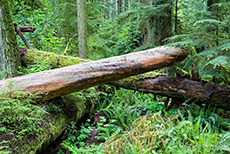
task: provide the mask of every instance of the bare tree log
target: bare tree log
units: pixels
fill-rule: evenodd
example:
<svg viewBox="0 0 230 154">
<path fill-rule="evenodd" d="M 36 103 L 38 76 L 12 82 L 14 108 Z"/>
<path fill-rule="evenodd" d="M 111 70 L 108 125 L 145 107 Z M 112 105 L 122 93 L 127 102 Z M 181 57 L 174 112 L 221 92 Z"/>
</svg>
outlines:
<svg viewBox="0 0 230 154">
<path fill-rule="evenodd" d="M 204 83 L 196 81 L 188 80 L 190 79 L 184 78 L 166 77 L 165 74 L 160 74 L 155 72 L 147 73 L 119 80 L 118 81 L 109 83 L 109 84 L 129 89 L 132 89 L 145 92 L 148 92 L 173 98 L 180 99 L 180 100 L 191 99 L 197 101 L 211 103 L 221 108 L 229 108 L 228 98 L 229 94 L 229 88 L 224 86 L 213 85 L 212 83 Z M 25 62 L 30 64 L 39 62 L 45 59 L 47 59 L 50 65 L 54 68 L 62 67 L 74 64 L 81 62 L 86 62 L 90 60 L 81 59 L 77 57 L 65 56 L 47 52 L 34 50 L 32 51 L 29 50 L 24 59 Z M 163 75 L 165 77 L 158 77 Z M 58 62 L 59 59 L 59 64 Z"/>
<path fill-rule="evenodd" d="M 60 96 L 77 91 L 90 87 L 109 82 L 124 78 L 130 76 L 139 74 L 167 66 L 171 65 L 176 62 L 183 60 L 187 55 L 189 53 L 183 52 L 180 48 L 168 47 L 159 47 L 157 48 L 151 49 L 143 51 L 105 59 L 65 67 L 46 71 L 27 75 L 22 76 L 0 81 L 0 85 L 1 89 L 10 90 L 7 86 L 9 83 L 9 81 L 14 81 L 11 83 L 15 86 L 11 90 L 20 89 L 33 94 L 38 93 L 42 96 L 38 101 L 46 100 Z"/>
<path fill-rule="evenodd" d="M 142 75 L 138 75 L 134 77 L 129 78 L 113 82 L 112 84 L 116 86 L 122 87 L 135 90 L 161 95 L 174 98 L 183 98 L 184 100 L 189 99 L 197 102 L 201 102 L 210 103 L 215 106 L 225 109 L 230 110 L 230 88 L 226 86 L 221 86 L 213 84 L 215 83 L 209 82 L 205 82 L 205 83 L 197 81 L 190 80 L 186 78 L 174 77 L 165 76 L 153 77 L 156 75 L 153 73 L 148 73 L 150 74 L 144 76 Z"/>
<path fill-rule="evenodd" d="M 25 38 L 21 32 L 20 28 L 16 26 L 18 25 L 15 23 L 14 24 L 15 30 L 17 33 L 21 38 L 25 44 L 26 44 L 27 48 L 31 48 L 31 47 L 28 42 Z"/>
<path fill-rule="evenodd" d="M 19 27 L 20 31 L 23 32 L 32 32 L 32 33 L 37 29 L 34 27 L 31 26 L 27 27 Z"/>
</svg>

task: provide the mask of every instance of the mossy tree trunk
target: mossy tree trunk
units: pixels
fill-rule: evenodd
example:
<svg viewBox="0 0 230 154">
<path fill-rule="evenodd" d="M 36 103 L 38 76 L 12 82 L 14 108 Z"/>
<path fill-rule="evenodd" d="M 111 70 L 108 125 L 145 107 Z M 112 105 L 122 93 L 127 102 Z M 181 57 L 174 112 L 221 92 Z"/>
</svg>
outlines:
<svg viewBox="0 0 230 154">
<path fill-rule="evenodd" d="M 13 24 L 12 16 L 11 16 L 9 7 L 8 0 L 1 0 L 0 3 L 0 74 L 0 78 L 6 78 L 14 76 L 16 76 L 16 72 L 17 68 L 20 64 L 20 58 L 18 50 L 17 52 L 17 47 L 16 36 Z"/>
<path fill-rule="evenodd" d="M 14 130 L 15 134 L 1 133 L 4 131 L 0 131 L 0 153 L 21 154 L 43 154 L 42 150 L 45 150 L 47 146 L 60 136 L 61 134 L 70 123 L 72 121 L 76 122 L 81 121 L 82 117 L 88 118 L 89 115 L 91 115 L 94 108 L 99 99 L 107 93 L 105 89 L 109 89 L 104 86 L 98 87 L 93 87 L 89 89 L 86 89 L 82 91 L 70 94 L 54 99 L 44 102 L 39 105 L 37 104 L 32 104 L 32 106 L 37 106 L 37 112 L 41 112 L 45 109 L 47 113 L 41 117 L 40 123 L 36 123 L 36 127 L 39 128 L 39 133 L 32 132 L 33 135 L 22 135 L 18 132 L 22 131 L 20 127 L 16 128 L 13 127 L 8 129 Z M 0 123 L 0 128 L 10 127 L 8 125 L 8 124 Z M 23 131 L 28 131 L 27 129 Z"/>
<path fill-rule="evenodd" d="M 147 0 L 139 0 L 139 2 L 144 4 L 146 5 L 150 5 L 152 8 L 151 14 L 148 14 L 148 20 L 143 22 L 139 22 L 139 23 L 138 27 L 141 33 L 142 40 L 144 40 L 140 43 L 143 45 L 151 44 L 158 45 L 164 45 L 163 40 L 168 37 L 172 35 L 172 9 L 173 9 L 172 0 L 157 0 L 153 1 Z M 140 20 L 146 18 L 145 16 L 141 16 L 142 15 L 139 16 Z"/>
</svg>

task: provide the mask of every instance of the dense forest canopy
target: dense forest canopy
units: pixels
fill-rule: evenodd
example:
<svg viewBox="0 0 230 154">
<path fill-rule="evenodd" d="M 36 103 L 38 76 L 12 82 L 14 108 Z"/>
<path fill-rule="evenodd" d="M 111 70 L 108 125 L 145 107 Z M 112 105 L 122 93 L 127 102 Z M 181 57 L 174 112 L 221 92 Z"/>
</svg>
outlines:
<svg viewBox="0 0 230 154">
<path fill-rule="evenodd" d="M 42 96 L 25 93 L 16 93 L 16 98 L 12 90 L 15 86 L 11 80 L 7 80 L 9 91 L 2 90 L 0 97 L 0 153 L 32 153 L 41 152 L 54 140 L 58 140 L 55 147 L 46 151 L 48 153 L 132 153 L 136 154 L 143 153 L 230 153 L 230 116 L 229 111 L 210 106 L 195 97 L 191 98 L 183 96 L 189 88 L 199 86 L 200 90 L 197 94 L 204 93 L 204 100 L 209 100 L 214 91 L 219 89 L 222 93 L 223 100 L 228 103 L 228 98 L 230 79 L 230 0 L 7 0 L 1 0 L 0 5 L 0 32 L 5 35 L 0 35 L 0 43 L 4 44 L 5 49 L 1 48 L 0 53 L 8 58 L 0 57 L 0 72 L 1 78 L 10 77 L 3 74 L 10 68 L 10 60 L 14 60 L 18 68 L 18 75 L 30 74 L 59 67 L 59 61 L 52 66 L 52 60 L 42 59 L 33 64 L 28 63 L 25 67 L 20 65 L 19 54 L 15 47 L 27 48 L 21 38 L 17 34 L 17 46 L 13 31 L 8 35 L 10 29 L 5 29 L 6 21 L 5 14 L 11 20 L 10 11 L 13 19 L 10 23 L 12 29 L 14 22 L 19 27 L 32 26 L 37 29 L 32 33 L 23 33 L 30 46 L 37 49 L 32 51 L 45 54 L 49 53 L 70 61 L 67 65 L 117 56 L 161 46 L 175 46 L 177 50 L 185 49 L 187 58 L 181 62 L 151 72 L 157 76 L 148 76 L 142 75 L 129 79 L 91 88 L 43 102 L 35 103 L 34 99 Z M 159 86 L 162 90 L 157 91 L 163 93 L 153 93 L 154 89 L 150 89 L 147 93 L 143 93 L 145 84 L 160 82 L 166 83 Z M 136 91 L 113 87 L 124 83 L 130 83 Z M 5 45 L 8 38 L 13 38 L 10 46 Z M 8 49 L 14 50 L 13 55 L 6 55 Z M 168 85 L 181 85 L 179 90 Z M 213 99 L 218 104 L 226 105 L 219 100 Z M 166 92 L 171 90 L 175 90 L 167 97 Z M 182 97 L 172 97 L 178 93 L 182 94 Z M 172 109 L 174 104 L 178 109 Z M 94 69 L 90 65 L 88 69 Z M 78 57 L 84 58 L 79 61 Z"/>
</svg>

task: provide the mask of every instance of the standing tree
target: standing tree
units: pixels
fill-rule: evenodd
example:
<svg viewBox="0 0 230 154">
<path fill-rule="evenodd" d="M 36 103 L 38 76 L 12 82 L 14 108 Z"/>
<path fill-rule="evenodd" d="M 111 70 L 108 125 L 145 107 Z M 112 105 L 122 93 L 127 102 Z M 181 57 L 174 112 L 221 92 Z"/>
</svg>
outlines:
<svg viewBox="0 0 230 154">
<path fill-rule="evenodd" d="M 142 8 L 141 9 L 143 13 L 139 15 L 139 20 L 141 21 L 138 26 L 142 36 L 143 40 L 142 44 L 144 45 L 148 44 L 161 45 L 165 44 L 162 41 L 166 38 L 172 36 L 172 23 L 173 5 L 172 0 L 154 0 L 156 1 L 148 0 L 139 0 L 138 2 L 141 4 Z"/>
<path fill-rule="evenodd" d="M 219 15 L 217 15 L 221 12 L 219 12 L 219 8 L 218 5 L 214 5 L 217 3 L 219 3 L 219 0 L 207 0 L 207 11 L 209 11 L 211 19 L 217 20 L 221 20 Z M 218 25 L 214 25 L 212 26 L 207 28 L 207 32 L 213 34 L 213 37 L 215 40 L 216 45 L 218 46 L 219 42 L 218 34 L 219 30 L 218 27 L 219 29 Z"/>
<path fill-rule="evenodd" d="M 79 53 L 79 57 L 82 58 L 86 58 L 87 56 L 87 33 L 86 35 L 87 31 L 86 18 L 85 1 L 86 0 L 77 0 L 77 6 L 78 22 L 78 39 Z"/>
<path fill-rule="evenodd" d="M 1 0 L 0 3 L 0 74 L 1 72 L 0 78 L 6 78 L 14 76 L 16 76 L 16 72 L 17 68 L 20 64 L 20 58 L 19 53 L 17 50 L 17 45 L 15 32 L 12 19 L 12 15 L 11 17 L 8 1 L 9 0 Z"/>
</svg>

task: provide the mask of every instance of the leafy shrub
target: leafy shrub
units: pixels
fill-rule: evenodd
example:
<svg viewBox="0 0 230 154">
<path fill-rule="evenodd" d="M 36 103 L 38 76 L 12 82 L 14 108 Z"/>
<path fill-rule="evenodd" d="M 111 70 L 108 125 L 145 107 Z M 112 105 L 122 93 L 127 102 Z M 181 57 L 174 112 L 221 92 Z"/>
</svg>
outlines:
<svg viewBox="0 0 230 154">
<path fill-rule="evenodd" d="M 190 50 L 190 54 L 186 60 L 182 62 L 181 68 L 190 73 L 192 70 L 199 73 L 200 77 L 204 80 L 208 81 L 212 81 L 218 84 L 229 85 L 230 79 L 229 72 L 230 68 L 229 61 L 229 54 L 230 46 L 229 41 L 230 37 L 229 32 L 229 20 L 230 22 L 229 13 L 230 15 L 229 6 L 230 8 L 229 2 L 224 1 L 215 3 L 207 8 L 206 4 L 201 1 L 194 1 L 192 0 L 186 3 L 181 4 L 181 8 L 178 17 L 179 21 L 181 21 L 180 25 L 181 27 L 180 34 L 167 38 L 172 42 L 170 45 L 186 48 Z"/>
<path fill-rule="evenodd" d="M 30 6 L 30 1 L 27 2 L 23 1 L 12 1 L 11 4 L 12 8 L 11 10 L 13 15 L 13 19 L 16 24 L 20 27 L 27 26 L 32 26 L 36 28 L 35 32 L 33 33 L 25 33 L 23 34 L 29 43 L 30 43 L 31 47 L 46 51 L 50 51 L 58 53 L 60 53 L 63 46 L 64 39 L 65 38 L 60 36 L 58 30 L 57 30 L 60 26 L 61 21 L 56 19 L 56 15 L 52 13 L 53 9 L 51 6 L 50 8 L 45 5 L 37 5 L 36 7 Z M 17 40 L 19 44 L 20 47 L 25 47 L 24 43 L 19 36 L 17 36 Z M 36 3 L 31 3 L 34 4 Z"/>
<path fill-rule="evenodd" d="M 200 125 L 200 133 L 206 126 L 207 131 L 211 131 L 210 130 L 217 132 L 220 132 L 224 130 L 230 130 L 230 126 L 229 119 L 225 118 L 224 120 L 221 116 L 219 116 L 215 108 L 211 107 L 211 105 L 202 104 L 202 106 L 197 106 L 199 105 L 193 104 L 189 105 L 184 103 L 183 106 L 185 107 L 178 113 L 181 113 L 181 118 L 182 116 L 183 120 L 187 120 L 192 117 L 192 121 L 197 122 L 199 121 Z"/>
<path fill-rule="evenodd" d="M 92 140 L 98 141 L 104 141 L 110 139 L 113 134 L 119 134 L 123 132 L 123 130 L 127 130 L 131 129 L 131 123 L 138 118 L 143 115 L 152 113 L 159 112 L 164 109 L 163 104 L 157 102 L 153 100 L 154 96 L 152 95 L 143 94 L 138 92 L 133 93 L 133 91 L 129 90 L 122 89 L 118 90 L 115 89 L 113 93 L 109 94 L 107 98 L 106 96 L 103 101 L 97 103 L 95 112 L 102 112 L 104 116 L 100 116 L 100 122 L 96 123 L 96 124 L 92 122 L 88 119 L 85 124 L 81 126 L 80 130 L 77 130 L 73 123 L 68 130 L 69 134 L 69 138 L 61 144 L 67 149 L 72 152 L 79 152 L 78 150 L 86 147 L 85 150 L 90 150 L 87 148 L 90 148 L 87 143 L 92 138 L 92 134 L 98 133 Z M 100 150 L 102 144 L 99 144 L 95 150 L 94 148 L 94 152 Z M 137 148 L 132 150 L 134 151 L 141 150 Z M 71 146 L 73 148 L 68 148 Z M 131 150 L 130 148 L 126 150 Z"/>
</svg>

